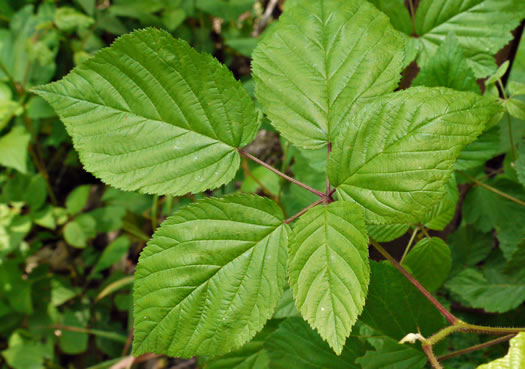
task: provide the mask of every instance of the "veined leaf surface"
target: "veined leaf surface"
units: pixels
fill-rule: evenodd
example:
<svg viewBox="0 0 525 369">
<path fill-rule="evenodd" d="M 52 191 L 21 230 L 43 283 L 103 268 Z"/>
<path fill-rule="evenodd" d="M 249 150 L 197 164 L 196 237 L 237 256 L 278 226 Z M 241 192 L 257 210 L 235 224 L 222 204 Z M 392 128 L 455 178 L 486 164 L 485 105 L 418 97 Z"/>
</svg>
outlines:
<svg viewBox="0 0 525 369">
<path fill-rule="evenodd" d="M 464 146 L 474 140 L 483 130 L 486 123 L 502 109 L 496 100 L 465 92 L 460 92 L 444 88 L 430 88 L 418 87 L 379 98 L 351 119 L 348 125 L 335 143 L 330 159 L 328 173 L 331 183 L 337 187 L 337 193 L 341 198 L 358 203 L 365 209 L 365 219 L 367 223 L 409 223 L 418 222 L 434 204 L 444 196 L 444 184 L 449 180 L 454 163 Z"/>
<path fill-rule="evenodd" d="M 288 226 L 284 224 L 282 212 L 273 201 L 255 196 L 237 195 L 221 198 L 212 198 L 197 202 L 180 210 L 163 223 L 141 255 L 135 278 L 134 300 L 135 304 L 135 323 L 134 354 L 138 355 L 149 352 L 161 353 L 176 357 L 191 357 L 197 355 L 220 355 L 237 349 L 252 338 L 264 325 L 273 313 L 285 284 L 287 236 Z"/>
<path fill-rule="evenodd" d="M 418 61 L 420 65 L 425 65 L 450 32 L 454 32 L 465 53 L 469 63 L 477 78 L 485 77 L 496 71 L 496 65 L 493 56 L 512 39 L 511 31 L 518 26 L 521 19 L 525 14 L 525 3 L 521 0 L 422 0 L 417 10 L 415 20 L 416 31 L 422 46 L 422 51 Z"/>
<path fill-rule="evenodd" d="M 290 243 L 290 253 L 289 268 L 290 282 L 299 311 L 330 345 L 336 353 L 340 354 L 354 324 L 364 305 L 370 278 L 370 269 L 368 261 L 368 239 L 361 209 L 354 204 L 339 201 L 326 206 L 315 207 L 302 216 L 294 227 Z"/>
<path fill-rule="evenodd" d="M 45 98 L 59 114 L 73 140 L 76 149 L 85 168 L 108 184 L 128 191 L 135 190 L 147 193 L 180 195 L 190 192 L 197 193 L 230 182 L 239 166 L 241 158 L 235 149 L 247 145 L 253 139 L 258 125 L 253 104 L 248 94 L 228 69 L 209 55 L 198 53 L 185 42 L 173 39 L 167 32 L 153 29 L 144 29 L 122 37 L 109 48 L 102 50 L 59 82 L 36 88 L 36 92 Z"/>
<path fill-rule="evenodd" d="M 257 97 L 275 127 L 295 145 L 308 148 L 320 148 L 333 139 L 343 122 L 367 101 L 374 97 L 393 91 L 397 86 L 402 68 L 404 43 L 400 34 L 390 24 L 388 17 L 364 0 L 310 0 L 288 8 L 273 31 L 262 40 L 253 54 L 253 72 L 257 87 Z"/>
</svg>

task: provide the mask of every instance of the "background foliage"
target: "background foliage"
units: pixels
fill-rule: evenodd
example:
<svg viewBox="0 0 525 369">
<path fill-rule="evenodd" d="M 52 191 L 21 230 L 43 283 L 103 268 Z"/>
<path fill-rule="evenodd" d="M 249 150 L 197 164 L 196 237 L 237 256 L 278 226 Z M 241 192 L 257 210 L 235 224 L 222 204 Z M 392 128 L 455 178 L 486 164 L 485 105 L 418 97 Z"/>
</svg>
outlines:
<svg viewBox="0 0 525 369">
<path fill-rule="evenodd" d="M 277 1 L 231 0 L 112 0 L 38 1 L 0 0 L 0 366 L 7 368 L 105 368 L 129 365 L 132 316 L 131 287 L 138 256 L 160 222 L 179 208 L 201 198 L 242 192 L 257 193 L 275 199 L 289 217 L 317 199 L 311 193 L 286 183 L 266 169 L 247 162 L 231 182 L 212 192 L 174 196 L 139 195 L 106 186 L 84 171 L 64 127 L 48 104 L 29 89 L 59 78 L 125 33 L 148 26 L 164 29 L 199 50 L 213 55 L 232 70 L 253 98 L 255 85 L 250 77 L 250 57 L 257 43 L 263 40 L 282 10 L 298 0 Z M 522 2 L 509 0 L 421 1 L 414 18 L 403 1 L 369 1 L 389 16 L 393 26 L 407 35 L 418 34 L 407 45 L 400 86 L 441 86 L 504 97 L 507 113 L 462 152 L 447 194 L 424 223 L 413 227 L 402 225 L 370 226 L 368 231 L 401 259 L 404 266 L 458 316 L 472 323 L 499 326 L 525 326 L 525 207 L 500 193 L 525 202 L 525 41 L 520 43 L 524 13 Z M 214 359 L 202 358 L 185 361 L 149 354 L 135 360 L 137 365 L 154 365 L 159 368 L 202 366 L 208 368 L 424 368 L 427 360 L 417 346 L 397 343 L 408 331 L 429 334 L 446 325 L 440 315 L 402 276 L 373 253 L 372 274 L 366 306 L 340 357 L 299 316 L 288 288 L 285 292 L 272 319 L 256 337 L 239 351 Z M 248 151 L 320 191 L 325 185 L 326 149 L 303 150 L 278 135 L 263 116 L 261 129 Z M 507 347 L 501 345 L 444 361 L 446 368 L 469 369 L 506 355 Z M 437 347 L 438 356 L 486 341 L 486 336 L 456 335 Z M 301 141 L 300 132 L 286 132 L 287 137 Z M 509 356 L 523 345 L 517 339 Z M 337 209 L 330 209 L 331 216 L 338 217 Z M 412 249 L 403 255 L 408 243 Z"/>
</svg>

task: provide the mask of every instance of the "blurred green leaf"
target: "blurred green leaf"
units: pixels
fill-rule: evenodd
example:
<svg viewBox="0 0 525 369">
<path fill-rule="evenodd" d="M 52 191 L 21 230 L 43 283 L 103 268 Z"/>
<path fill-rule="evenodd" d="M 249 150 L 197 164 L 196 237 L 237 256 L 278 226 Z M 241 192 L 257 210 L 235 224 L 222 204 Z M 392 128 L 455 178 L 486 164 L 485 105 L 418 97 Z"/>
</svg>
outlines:
<svg viewBox="0 0 525 369">
<path fill-rule="evenodd" d="M 83 332 L 78 332 L 66 329 L 61 329 L 61 334 L 59 338 L 59 346 L 64 353 L 72 355 L 81 353 L 87 350 L 89 335 Z M 82 310 L 75 311 L 68 309 L 64 312 L 62 324 L 69 327 L 82 328 L 86 328 L 88 321 L 87 313 Z"/>
<path fill-rule="evenodd" d="M 83 185 L 77 187 L 67 196 L 65 204 L 67 210 L 69 214 L 74 215 L 82 211 L 87 204 L 89 197 L 91 186 L 89 185 Z"/>
<path fill-rule="evenodd" d="M 67 243 L 72 246 L 78 248 L 84 248 L 88 245 L 88 240 L 92 238 L 96 235 L 96 223 L 95 219 L 91 216 L 87 214 L 81 214 L 65 225 L 64 230 L 64 237 Z"/>
<path fill-rule="evenodd" d="M 27 173 L 28 148 L 30 140 L 30 135 L 26 130 L 26 129 L 20 126 L 16 126 L 8 133 L 0 138 L 0 165 L 3 166 L 13 168 L 22 173 Z"/>
<path fill-rule="evenodd" d="M 96 273 L 105 269 L 109 267 L 120 260 L 126 254 L 130 247 L 131 243 L 129 239 L 125 236 L 120 236 L 108 245 L 104 250 L 99 260 L 94 268 L 93 273 Z"/>
<path fill-rule="evenodd" d="M 43 369 L 47 367 L 44 364 L 45 360 L 51 360 L 53 357 L 53 343 L 48 339 L 45 344 L 37 341 L 34 341 L 29 338 L 24 337 L 22 331 L 17 331 L 9 338 L 8 349 L 4 350 L 2 353 L 7 363 L 14 369 Z"/>
</svg>

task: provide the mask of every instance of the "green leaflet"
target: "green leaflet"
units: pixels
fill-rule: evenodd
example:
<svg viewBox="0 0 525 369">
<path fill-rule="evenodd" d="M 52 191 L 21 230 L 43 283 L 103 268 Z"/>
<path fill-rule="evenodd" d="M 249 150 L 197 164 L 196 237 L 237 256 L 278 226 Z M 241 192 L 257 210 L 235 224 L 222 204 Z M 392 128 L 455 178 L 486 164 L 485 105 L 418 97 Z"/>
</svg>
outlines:
<svg viewBox="0 0 525 369">
<path fill-rule="evenodd" d="M 404 0 L 367 0 L 376 6 L 380 10 L 390 17 L 390 21 L 395 28 L 409 35 L 413 32 L 413 29 L 410 16 L 409 9 L 405 5 Z"/>
<path fill-rule="evenodd" d="M 520 0 L 422 0 L 417 11 L 415 20 L 416 30 L 423 48 L 417 62 L 424 67 L 450 32 L 454 32 L 460 44 L 463 48 L 469 64 L 477 78 L 485 77 L 497 71 L 493 56 L 512 39 L 511 31 L 518 26 L 521 19 L 525 14 L 525 3 Z"/>
<path fill-rule="evenodd" d="M 500 129 L 498 125 L 485 132 L 473 142 L 465 147 L 458 158 L 457 162 L 455 164 L 454 169 L 459 170 L 466 170 L 481 166 L 488 160 L 502 153 L 499 143 L 500 141 Z"/>
<path fill-rule="evenodd" d="M 429 239 L 425 238 L 418 242 L 410 251 L 403 262 L 403 266 L 408 266 L 411 273 L 428 291 L 433 292 L 439 288 L 448 277 L 451 269 L 451 252 L 449 246 L 441 239 L 437 237 L 433 237 Z"/>
<path fill-rule="evenodd" d="M 455 275 L 467 267 L 474 266 L 484 260 L 490 253 L 494 246 L 494 242 L 490 233 L 483 233 L 476 230 L 471 226 L 463 225 L 447 239 L 447 243 L 449 244 L 451 249 L 452 263 L 451 276 Z"/>
<path fill-rule="evenodd" d="M 312 149 L 321 147 L 334 140 L 344 122 L 372 98 L 393 91 L 397 86 L 402 68 L 404 43 L 402 37 L 390 24 L 388 18 L 365 0 L 311 0 L 288 8 L 280 19 L 275 29 L 260 42 L 253 55 L 253 73 L 257 88 L 256 93 L 273 125 L 295 145 Z"/>
<path fill-rule="evenodd" d="M 450 33 L 422 69 L 414 80 L 411 86 L 446 87 L 461 91 L 470 91 L 480 94 L 481 92 L 476 80 L 475 76 L 468 64 L 462 49 L 453 33 Z"/>
<path fill-rule="evenodd" d="M 472 268 L 467 268 L 446 283 L 446 287 L 451 291 L 458 296 L 459 300 L 468 305 L 475 308 L 481 308 L 488 312 L 501 313 L 509 311 L 516 308 L 525 301 L 525 281 L 518 277 L 514 278 L 506 276 L 499 271 L 486 270 L 484 274 L 477 270 Z"/>
<path fill-rule="evenodd" d="M 141 255 L 135 278 L 134 291 L 135 333 L 133 351 L 135 355 L 151 352 L 162 353 L 176 357 L 191 357 L 197 355 L 220 355 L 237 349 L 252 338 L 272 315 L 284 287 L 288 225 L 283 224 L 283 213 L 273 201 L 248 194 L 220 198 L 208 198 L 181 209 L 163 223 Z"/>
<path fill-rule="evenodd" d="M 318 206 L 305 213 L 294 226 L 290 241 L 289 278 L 298 309 L 306 320 L 320 333 L 321 337 L 327 341 L 337 354 L 341 353 L 346 340 L 364 305 L 370 277 L 370 271 L 368 261 L 368 239 L 364 222 L 359 207 L 347 202 L 335 202 L 327 206 Z"/>
<path fill-rule="evenodd" d="M 320 206 L 311 210 L 301 218 L 294 228 L 293 236 L 290 242 L 290 280 L 298 307 L 302 314 L 330 345 L 339 354 L 346 339 L 350 333 L 351 328 L 362 309 L 366 295 L 369 276 L 368 258 L 366 230 L 361 217 L 359 208 L 348 203 L 334 203 L 325 207 Z"/>
<path fill-rule="evenodd" d="M 30 142 L 30 135 L 23 126 L 14 126 L 10 132 L 0 138 L 0 166 L 3 166 L 13 168 L 22 173 L 27 173 L 28 146 Z"/>
<path fill-rule="evenodd" d="M 510 340 L 510 347 L 508 353 L 502 358 L 496 360 L 484 365 L 478 366 L 477 369 L 520 369 L 525 368 L 525 333 L 519 333 L 518 335 Z"/>
<path fill-rule="evenodd" d="M 471 142 L 483 131 L 485 123 L 491 120 L 502 108 L 496 100 L 467 92 L 460 92 L 444 88 L 432 88 L 418 87 L 379 98 L 349 120 L 349 124 L 336 141 L 329 161 L 328 172 L 331 183 L 337 187 L 337 193 L 340 198 L 360 204 L 365 210 L 366 223 L 414 223 L 420 221 L 434 204 L 444 196 L 444 184 L 449 180 L 454 162 L 465 145 Z"/>
<path fill-rule="evenodd" d="M 359 365 L 355 363 L 356 359 L 365 353 L 366 345 L 358 339 L 354 337 L 349 338 L 341 354 L 337 357 L 327 343 L 322 340 L 318 333 L 311 329 L 309 325 L 301 318 L 289 318 L 282 323 L 279 328 L 270 338 L 265 345 L 270 357 L 270 369 L 317 369 L 321 368 L 326 369 L 360 369 Z"/>
<path fill-rule="evenodd" d="M 398 341 L 410 333 L 420 333 L 426 337 L 444 327 L 444 321 L 433 305 L 398 271 L 391 265 L 384 262 L 371 262 L 371 278 L 366 306 L 359 320 L 388 337 Z"/>
<path fill-rule="evenodd" d="M 175 40 L 166 32 L 153 29 L 144 29 L 122 37 L 109 48 L 103 50 L 81 65 L 59 82 L 36 88 L 35 92 L 45 98 L 58 113 L 71 136 L 85 168 L 108 184 L 126 190 L 136 190 L 146 193 L 181 195 L 190 192 L 196 193 L 222 185 L 230 181 L 239 167 L 240 159 L 236 149 L 248 144 L 254 137 L 258 124 L 252 100 L 239 83 L 235 81 L 230 71 L 208 55 L 200 54 L 183 41 Z"/>
<path fill-rule="evenodd" d="M 510 260 L 517 249 L 519 244 L 525 241 L 525 228 L 523 225 L 523 219 L 525 219 L 525 207 L 509 200 L 487 189 L 477 185 L 468 192 L 463 205 L 463 214 L 464 218 L 469 224 L 473 224 L 477 229 L 483 232 L 488 232 L 495 228 L 500 245 L 499 245 L 506 259 Z M 499 177 L 486 183 L 500 191 L 525 201 L 525 194 L 521 185 L 515 182 Z"/>
<path fill-rule="evenodd" d="M 424 368 L 427 363 L 427 359 L 425 355 L 415 347 L 409 344 L 401 344 L 390 338 L 384 338 L 382 346 L 374 351 L 368 351 L 365 356 L 358 359 L 357 363 L 361 364 L 363 369 L 419 369 Z"/>
</svg>

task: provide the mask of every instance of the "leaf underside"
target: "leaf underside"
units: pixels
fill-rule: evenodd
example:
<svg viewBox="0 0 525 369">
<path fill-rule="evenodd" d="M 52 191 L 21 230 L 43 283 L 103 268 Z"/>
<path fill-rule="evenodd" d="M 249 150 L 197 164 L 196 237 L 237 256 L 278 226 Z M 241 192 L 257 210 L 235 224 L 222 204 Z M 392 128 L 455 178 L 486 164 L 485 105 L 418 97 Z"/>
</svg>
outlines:
<svg viewBox="0 0 525 369">
<path fill-rule="evenodd" d="M 200 54 L 183 41 L 173 39 L 167 32 L 146 28 L 121 37 L 109 48 L 102 50 L 59 82 L 35 88 L 35 92 L 45 98 L 57 112 L 67 129 L 86 169 L 108 184 L 126 190 L 147 193 L 181 195 L 190 192 L 196 193 L 219 186 L 230 181 L 239 167 L 240 159 L 236 149 L 250 143 L 256 133 L 257 121 L 253 104 L 249 96 L 227 68 L 209 55 Z"/>
<path fill-rule="evenodd" d="M 417 87 L 378 98 L 374 103 L 369 104 L 357 115 L 351 118 L 347 127 L 336 141 L 330 158 L 328 173 L 331 183 L 337 187 L 337 194 L 343 199 L 356 202 L 365 209 L 365 222 L 370 223 L 412 223 L 420 221 L 434 204 L 444 196 L 444 184 L 449 180 L 456 159 L 464 146 L 473 141 L 483 130 L 486 123 L 502 109 L 496 100 L 465 92 L 460 92 L 444 88 L 431 88 Z"/>
<path fill-rule="evenodd" d="M 301 217 L 294 227 L 290 241 L 289 278 L 298 309 L 306 320 L 320 333 L 321 337 L 327 341 L 337 354 L 340 354 L 354 324 L 364 305 L 370 277 L 370 270 L 368 262 L 368 240 L 361 210 L 357 205 L 346 202 L 336 202 L 326 206 L 317 206 Z"/>
<path fill-rule="evenodd" d="M 175 357 L 191 357 L 197 355 L 220 355 L 239 348 L 256 334 L 272 315 L 285 285 L 286 254 L 288 226 L 283 224 L 283 214 L 274 202 L 256 196 L 237 195 L 221 198 L 210 198 L 185 207 L 163 223 L 141 255 L 136 274 L 134 296 L 135 310 L 134 355 L 151 352 L 160 353 Z"/>
<path fill-rule="evenodd" d="M 367 101 L 374 97 L 393 91 L 397 86 L 402 68 L 404 43 L 400 34 L 391 26 L 387 17 L 366 1 L 360 0 L 311 0 L 290 8 L 283 14 L 274 30 L 261 41 L 253 55 L 253 75 L 257 85 L 256 93 L 273 125 L 295 145 L 307 148 L 319 148 L 335 138 L 340 126 Z"/>
</svg>

